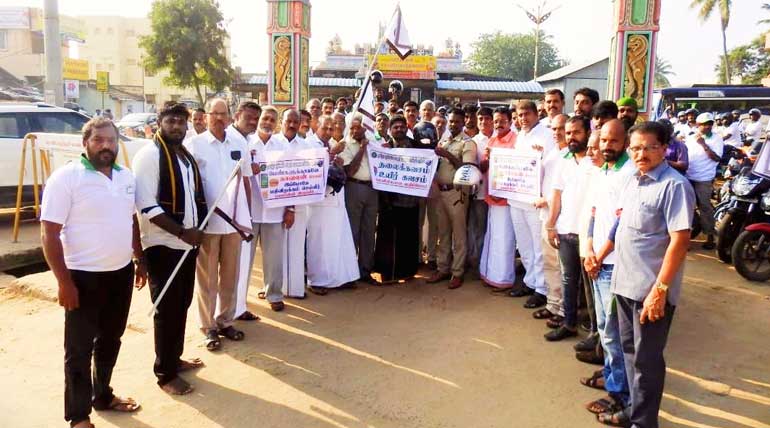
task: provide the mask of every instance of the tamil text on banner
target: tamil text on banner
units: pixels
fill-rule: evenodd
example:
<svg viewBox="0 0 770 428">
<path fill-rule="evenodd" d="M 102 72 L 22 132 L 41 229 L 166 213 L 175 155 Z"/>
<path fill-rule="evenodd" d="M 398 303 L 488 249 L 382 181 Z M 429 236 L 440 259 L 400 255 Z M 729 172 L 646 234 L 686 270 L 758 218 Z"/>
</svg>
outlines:
<svg viewBox="0 0 770 428">
<path fill-rule="evenodd" d="M 264 153 L 264 159 L 259 160 L 259 174 L 258 181 L 262 198 L 267 207 L 277 207 L 307 204 L 323 201 L 325 194 L 329 155 L 324 148 L 289 151 L 273 151 Z"/>
<path fill-rule="evenodd" d="M 492 148 L 490 153 L 489 170 L 489 194 L 493 196 L 526 203 L 534 203 L 541 195 L 541 156 L 539 152 L 518 150 L 507 148 Z"/>
<path fill-rule="evenodd" d="M 368 144 L 367 151 L 370 172 L 374 189 L 385 191 L 423 197 L 427 197 L 438 163 L 438 157 L 432 150 L 378 147 Z"/>
</svg>

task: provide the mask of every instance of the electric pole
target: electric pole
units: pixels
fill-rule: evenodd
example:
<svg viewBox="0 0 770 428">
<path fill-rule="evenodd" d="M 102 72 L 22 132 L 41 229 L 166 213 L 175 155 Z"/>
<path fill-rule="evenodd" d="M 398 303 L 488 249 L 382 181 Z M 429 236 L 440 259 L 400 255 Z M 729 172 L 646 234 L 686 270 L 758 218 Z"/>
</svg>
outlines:
<svg viewBox="0 0 770 428">
<path fill-rule="evenodd" d="M 533 76 L 533 80 L 537 78 L 539 59 L 540 26 L 542 24 L 548 19 L 550 18 L 552 13 L 557 10 L 560 6 L 555 7 L 546 12 L 546 8 L 547 0 L 542 0 L 538 5 L 536 10 L 529 10 L 518 4 L 516 5 L 524 11 L 528 18 L 536 25 L 535 38 L 535 52 Z"/>
<path fill-rule="evenodd" d="M 58 0 L 44 0 L 44 45 L 46 61 L 46 75 L 44 96 L 46 102 L 51 103 L 57 106 L 62 106 L 64 96 L 63 92 L 62 69 L 61 40 L 59 24 Z"/>
</svg>

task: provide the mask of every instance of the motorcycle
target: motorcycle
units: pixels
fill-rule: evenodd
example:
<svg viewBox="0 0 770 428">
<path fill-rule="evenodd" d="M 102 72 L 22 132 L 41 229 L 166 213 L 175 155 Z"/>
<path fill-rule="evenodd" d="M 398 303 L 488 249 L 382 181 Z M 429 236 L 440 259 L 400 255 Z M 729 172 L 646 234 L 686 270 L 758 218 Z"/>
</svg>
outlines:
<svg viewBox="0 0 770 428">
<path fill-rule="evenodd" d="M 752 281 L 767 281 L 770 277 L 770 223 L 765 222 L 748 225 L 745 229 L 737 238 L 732 249 L 732 256 L 735 268 L 738 273 L 745 278 Z M 763 195 L 761 202 L 762 208 L 767 214 L 770 214 L 770 193 Z"/>
<path fill-rule="evenodd" d="M 732 195 L 725 206 L 720 207 L 720 213 L 721 219 L 716 229 L 716 249 L 719 260 L 730 264 L 732 260 L 732 248 L 736 238 L 747 225 L 769 221 L 770 217 L 758 206 L 762 195 L 770 189 L 770 181 L 752 173 L 750 167 L 743 167 L 730 186 Z"/>
</svg>

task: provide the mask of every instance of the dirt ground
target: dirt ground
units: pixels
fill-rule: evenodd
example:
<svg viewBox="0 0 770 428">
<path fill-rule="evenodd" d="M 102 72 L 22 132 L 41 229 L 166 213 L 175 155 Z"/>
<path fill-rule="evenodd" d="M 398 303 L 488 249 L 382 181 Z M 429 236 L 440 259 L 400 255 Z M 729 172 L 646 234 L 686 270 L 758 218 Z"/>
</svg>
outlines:
<svg viewBox="0 0 770 428">
<path fill-rule="evenodd" d="M 91 415 L 96 427 L 168 428 L 183 427 L 480 427 L 599 427 L 583 405 L 603 394 L 580 385 L 577 377 L 589 375 L 595 368 L 579 362 L 572 355 L 574 340 L 547 344 L 542 337 L 547 328 L 521 307 L 523 300 L 493 295 L 477 282 L 468 282 L 459 290 L 449 290 L 443 285 L 426 285 L 419 279 L 407 284 L 385 287 L 360 286 L 355 290 L 289 301 L 285 312 L 275 313 L 251 291 L 249 305 L 263 320 L 257 323 L 238 323 L 247 335 L 244 343 L 224 342 L 224 350 L 211 354 L 202 347 L 195 311 L 190 311 L 185 356 L 203 358 L 207 367 L 185 377 L 197 388 L 190 396 L 172 397 L 159 390 L 152 373 L 153 339 L 148 290 L 135 293 L 130 318 L 112 383 L 117 393 L 137 398 L 144 407 L 132 416 L 103 412 Z M 770 284 L 758 285 L 743 280 L 730 268 L 703 252 L 694 251 L 689 254 L 683 298 L 676 313 L 666 354 L 669 369 L 660 426 L 674 428 L 770 428 Z M 9 287 L 0 296 L 0 373 L 4 392 L 0 405 L 0 427 L 63 427 L 63 310 L 53 303 Z M 34 281 L 51 281 L 50 276 L 36 275 Z"/>
</svg>

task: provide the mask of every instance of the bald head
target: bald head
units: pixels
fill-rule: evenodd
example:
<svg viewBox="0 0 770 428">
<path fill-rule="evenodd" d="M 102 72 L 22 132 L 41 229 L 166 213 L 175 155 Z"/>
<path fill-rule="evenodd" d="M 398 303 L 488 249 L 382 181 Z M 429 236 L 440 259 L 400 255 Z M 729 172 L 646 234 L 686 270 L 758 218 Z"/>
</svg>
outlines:
<svg viewBox="0 0 770 428">
<path fill-rule="evenodd" d="M 321 115 L 318 120 L 318 127 L 316 131 L 316 135 L 322 142 L 327 143 L 331 138 L 333 134 L 334 126 L 334 121 L 330 115 Z"/>
<path fill-rule="evenodd" d="M 564 114 L 559 114 L 552 118 L 551 117 L 550 125 L 553 135 L 554 140 L 556 141 L 560 148 L 566 147 L 566 142 L 565 129 L 566 121 L 570 118 Z"/>
<path fill-rule="evenodd" d="M 231 120 L 229 107 L 226 101 L 221 98 L 213 98 L 208 101 L 207 118 L 208 128 L 215 137 L 223 141 L 225 134 L 225 128 L 230 124 Z"/>
<path fill-rule="evenodd" d="M 600 133 L 600 148 L 604 159 L 610 166 L 614 166 L 617 161 L 622 157 L 626 150 L 628 145 L 628 136 L 623 122 L 617 119 L 613 119 L 603 124 Z"/>
<path fill-rule="evenodd" d="M 297 134 L 298 128 L 299 128 L 300 118 L 299 112 L 295 109 L 288 109 L 283 112 L 282 118 L 282 132 L 285 137 L 290 141 L 294 139 Z"/>
</svg>

